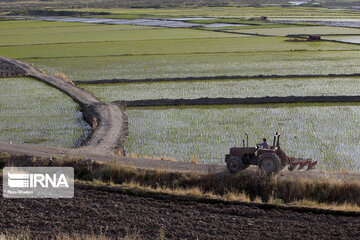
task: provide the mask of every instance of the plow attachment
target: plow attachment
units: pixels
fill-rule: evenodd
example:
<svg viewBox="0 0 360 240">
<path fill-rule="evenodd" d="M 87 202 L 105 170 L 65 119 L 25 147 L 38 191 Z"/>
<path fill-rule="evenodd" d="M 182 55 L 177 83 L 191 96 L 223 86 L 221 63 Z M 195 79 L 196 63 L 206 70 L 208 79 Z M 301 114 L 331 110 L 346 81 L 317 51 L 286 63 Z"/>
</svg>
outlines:
<svg viewBox="0 0 360 240">
<path fill-rule="evenodd" d="M 309 159 L 298 158 L 288 157 L 289 161 L 289 165 L 288 170 L 292 171 L 298 166 L 300 167 L 296 170 L 300 170 L 303 169 L 307 166 L 306 170 L 310 170 L 316 167 L 317 161 L 312 161 L 312 159 L 308 158 Z"/>
</svg>

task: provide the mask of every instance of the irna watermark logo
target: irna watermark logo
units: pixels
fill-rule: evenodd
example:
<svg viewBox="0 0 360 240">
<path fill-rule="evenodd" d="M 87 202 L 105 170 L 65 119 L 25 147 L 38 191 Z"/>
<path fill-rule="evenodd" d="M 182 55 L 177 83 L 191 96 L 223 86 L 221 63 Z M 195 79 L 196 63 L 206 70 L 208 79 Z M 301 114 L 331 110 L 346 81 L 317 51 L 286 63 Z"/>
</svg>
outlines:
<svg viewBox="0 0 360 240">
<path fill-rule="evenodd" d="M 7 198 L 72 198 L 74 194 L 74 169 L 71 167 L 6 167 L 3 171 L 3 196 Z"/>
</svg>

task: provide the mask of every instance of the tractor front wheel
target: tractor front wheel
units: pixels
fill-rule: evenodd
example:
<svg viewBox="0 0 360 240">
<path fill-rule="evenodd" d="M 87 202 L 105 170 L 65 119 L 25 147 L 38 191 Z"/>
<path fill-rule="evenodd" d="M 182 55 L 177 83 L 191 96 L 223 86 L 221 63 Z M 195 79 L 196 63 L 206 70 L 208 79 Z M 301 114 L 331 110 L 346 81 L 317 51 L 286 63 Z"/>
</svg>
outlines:
<svg viewBox="0 0 360 240">
<path fill-rule="evenodd" d="M 276 154 L 272 153 L 264 153 L 259 156 L 259 160 L 258 165 L 260 169 L 264 170 L 269 174 L 274 174 L 278 173 L 281 169 L 281 161 L 279 157 Z"/>
<path fill-rule="evenodd" d="M 244 165 L 242 161 L 239 157 L 233 156 L 231 156 L 227 161 L 227 167 L 230 173 L 236 173 L 238 171 L 243 169 L 244 167 Z"/>
</svg>

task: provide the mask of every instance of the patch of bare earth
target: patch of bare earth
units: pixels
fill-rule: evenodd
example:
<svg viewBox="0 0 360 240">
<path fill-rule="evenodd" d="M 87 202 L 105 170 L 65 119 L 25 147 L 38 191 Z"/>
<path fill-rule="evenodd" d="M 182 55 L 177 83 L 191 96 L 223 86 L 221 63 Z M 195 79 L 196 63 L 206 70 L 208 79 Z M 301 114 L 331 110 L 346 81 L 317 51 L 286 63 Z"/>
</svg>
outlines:
<svg viewBox="0 0 360 240">
<path fill-rule="evenodd" d="M 26 75 L 26 71 L 25 71 L 19 67 L 0 58 L 0 77 L 15 77 L 24 76 Z"/>
<path fill-rule="evenodd" d="M 300 212 L 288 209 L 276 208 L 265 209 L 251 204 L 210 203 L 167 197 L 142 197 L 115 192 L 111 192 L 90 187 L 77 185 L 74 199 L 0 199 L 0 232 L 16 232 L 21 228 L 29 228 L 34 237 L 43 238 L 53 236 L 59 233 L 68 233 L 99 234 L 103 233 L 109 237 L 114 239 L 125 236 L 127 232 L 136 231 L 141 239 L 157 239 L 161 230 L 167 239 L 360 239 L 360 217 L 352 216 L 307 212 Z"/>
</svg>

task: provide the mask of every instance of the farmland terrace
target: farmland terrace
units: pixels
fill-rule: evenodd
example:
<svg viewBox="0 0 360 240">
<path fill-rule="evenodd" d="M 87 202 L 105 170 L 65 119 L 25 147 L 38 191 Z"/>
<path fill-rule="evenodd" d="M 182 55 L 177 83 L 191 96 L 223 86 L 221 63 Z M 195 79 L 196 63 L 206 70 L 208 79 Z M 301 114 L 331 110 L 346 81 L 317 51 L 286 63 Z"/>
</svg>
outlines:
<svg viewBox="0 0 360 240">
<path fill-rule="evenodd" d="M 82 108 L 85 120 L 92 126 L 92 132 L 79 148 L 75 149 L 58 148 L 30 145 L 26 144 L 0 143 L 0 152 L 7 152 L 11 154 L 18 154 L 41 157 L 48 156 L 57 156 L 62 157 L 66 156 L 85 157 L 104 162 L 116 159 L 125 164 L 141 168 L 154 169 L 158 168 L 175 171 L 186 171 L 202 173 L 216 172 L 221 173 L 226 171 L 226 167 L 218 165 L 196 164 L 185 162 L 159 161 L 160 160 L 125 157 L 124 145 L 126 137 L 128 133 L 128 118 L 126 114 L 124 102 L 118 101 L 107 103 L 102 102 L 85 90 L 75 85 L 68 79 L 66 80 L 60 77 L 53 76 L 49 76 L 45 74 L 31 65 L 18 60 L 12 60 L 4 57 L 0 57 L 0 77 L 5 77 L 10 74 L 13 76 L 26 76 L 34 78 L 44 82 L 64 92 L 74 99 Z M 138 102 L 128 102 L 134 105 L 145 104 L 149 101 L 147 105 L 151 105 L 155 103 L 162 105 L 173 104 L 208 104 L 206 99 L 182 99 L 178 100 L 146 100 Z M 351 179 L 356 178 L 360 179 L 360 174 L 325 173 L 315 172 L 300 172 L 296 174 L 289 174 L 285 171 L 284 176 L 293 176 L 314 178 L 323 175 L 331 176 L 338 179 L 346 178 Z M 259 99 L 266 102 L 283 101 L 289 98 L 292 102 L 293 97 L 275 98 L 244 98 L 242 103 L 259 103 Z M 321 97 L 303 97 L 296 100 L 301 102 L 318 101 L 331 102 L 333 98 L 339 101 L 339 97 L 325 96 Z M 350 99 L 343 97 L 348 101 L 360 101 L 360 96 L 354 96 Z M 228 104 L 232 103 L 230 98 L 228 99 L 221 99 Z"/>
</svg>

